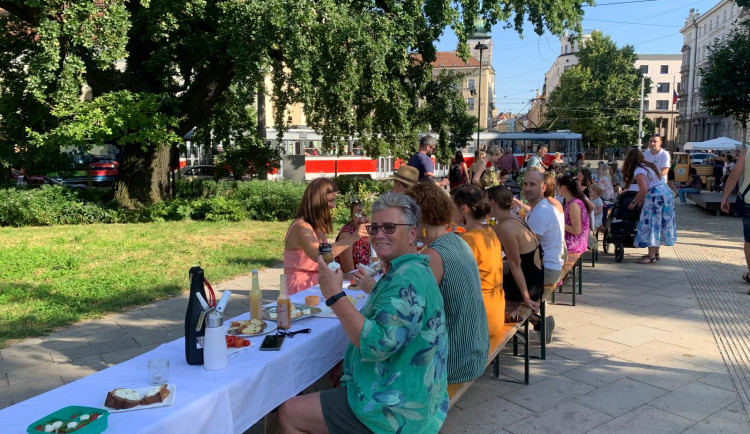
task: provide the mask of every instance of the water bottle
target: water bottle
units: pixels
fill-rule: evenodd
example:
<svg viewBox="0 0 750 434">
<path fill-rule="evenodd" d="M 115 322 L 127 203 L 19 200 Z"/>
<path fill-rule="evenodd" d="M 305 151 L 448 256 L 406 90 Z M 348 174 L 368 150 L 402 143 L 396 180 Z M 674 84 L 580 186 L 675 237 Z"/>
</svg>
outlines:
<svg viewBox="0 0 750 434">
<path fill-rule="evenodd" d="M 203 309 L 198 300 L 195 294 L 200 294 L 205 301 L 206 295 L 204 285 L 204 270 L 199 266 L 195 266 L 190 269 L 189 273 L 191 284 L 188 305 L 185 317 L 185 354 L 187 363 L 191 365 L 200 365 L 204 363 L 204 357 L 203 342 L 206 328 L 205 322 L 198 328 L 199 322 Z"/>
</svg>

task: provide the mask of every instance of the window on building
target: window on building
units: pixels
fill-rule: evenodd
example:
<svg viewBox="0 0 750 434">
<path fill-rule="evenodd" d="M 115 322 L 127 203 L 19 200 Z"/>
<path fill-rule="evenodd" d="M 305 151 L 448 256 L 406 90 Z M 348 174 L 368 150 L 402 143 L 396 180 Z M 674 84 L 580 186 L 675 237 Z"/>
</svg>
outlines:
<svg viewBox="0 0 750 434">
<path fill-rule="evenodd" d="M 468 89 L 472 89 L 475 88 L 475 79 L 468 79 L 467 82 L 467 87 Z"/>
<path fill-rule="evenodd" d="M 657 92 L 660 93 L 668 93 L 670 90 L 670 84 L 668 83 L 658 83 L 657 86 Z"/>
<path fill-rule="evenodd" d="M 564 53 L 567 54 L 569 50 L 569 46 L 567 45 L 565 45 L 564 49 Z"/>
<path fill-rule="evenodd" d="M 648 74 L 649 69 L 648 66 L 649 65 L 641 65 L 640 67 L 640 71 L 644 74 Z"/>
<path fill-rule="evenodd" d="M 667 65 L 661 65 L 660 68 L 660 73 L 663 74 L 668 74 L 669 72 L 669 66 Z"/>
<path fill-rule="evenodd" d="M 475 108 L 475 99 L 473 98 L 468 98 L 467 101 L 467 109 L 470 110 L 474 110 Z"/>
<path fill-rule="evenodd" d="M 669 102 L 668 100 L 657 100 L 656 103 L 656 110 L 668 110 Z"/>
<path fill-rule="evenodd" d="M 643 110 L 648 111 L 649 109 L 649 101 L 644 99 L 643 102 Z"/>
<path fill-rule="evenodd" d="M 569 65 L 567 66 L 565 66 L 564 69 L 566 71 L 570 68 L 572 67 Z"/>
</svg>

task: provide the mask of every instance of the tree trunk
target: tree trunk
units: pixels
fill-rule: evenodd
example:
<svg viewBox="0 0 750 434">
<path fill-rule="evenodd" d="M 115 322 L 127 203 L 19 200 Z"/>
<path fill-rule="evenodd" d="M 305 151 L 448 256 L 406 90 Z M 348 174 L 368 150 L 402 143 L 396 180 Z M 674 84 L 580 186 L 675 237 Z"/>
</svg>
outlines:
<svg viewBox="0 0 750 434">
<path fill-rule="evenodd" d="M 146 204 L 160 202 L 169 198 L 169 170 L 170 146 L 162 146 L 155 150 L 151 148 L 144 151 L 140 145 L 134 144 L 125 146 L 119 170 L 118 180 L 115 186 L 115 198 L 121 207 L 132 209 L 141 207 Z"/>
</svg>

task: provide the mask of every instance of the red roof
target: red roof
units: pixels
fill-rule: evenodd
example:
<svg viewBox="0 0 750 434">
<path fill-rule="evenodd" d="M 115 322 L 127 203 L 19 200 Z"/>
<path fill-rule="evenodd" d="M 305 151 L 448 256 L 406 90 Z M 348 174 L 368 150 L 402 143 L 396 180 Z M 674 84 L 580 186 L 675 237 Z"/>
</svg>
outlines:
<svg viewBox="0 0 750 434">
<path fill-rule="evenodd" d="M 479 60 L 471 56 L 465 61 L 460 57 L 459 57 L 455 51 L 447 51 L 443 52 L 437 52 L 436 59 L 432 64 L 432 66 L 437 68 L 466 67 L 479 67 Z"/>
</svg>

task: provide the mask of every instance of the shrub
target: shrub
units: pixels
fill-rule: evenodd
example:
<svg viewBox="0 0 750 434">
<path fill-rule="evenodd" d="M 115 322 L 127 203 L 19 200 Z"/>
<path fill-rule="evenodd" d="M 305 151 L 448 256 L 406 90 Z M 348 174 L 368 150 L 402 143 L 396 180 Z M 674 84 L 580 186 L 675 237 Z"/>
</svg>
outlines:
<svg viewBox="0 0 750 434">
<path fill-rule="evenodd" d="M 239 184 L 234 196 L 245 208 L 249 219 L 265 221 L 281 221 L 291 219 L 295 215 L 300 203 L 307 184 L 300 182 L 283 180 L 285 181 L 252 181 Z"/>
</svg>

